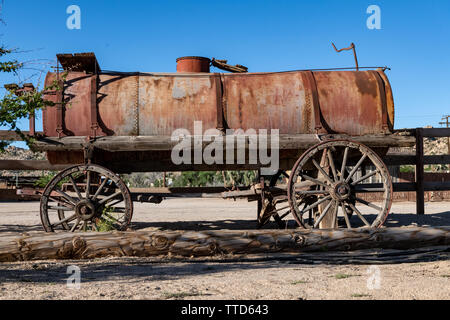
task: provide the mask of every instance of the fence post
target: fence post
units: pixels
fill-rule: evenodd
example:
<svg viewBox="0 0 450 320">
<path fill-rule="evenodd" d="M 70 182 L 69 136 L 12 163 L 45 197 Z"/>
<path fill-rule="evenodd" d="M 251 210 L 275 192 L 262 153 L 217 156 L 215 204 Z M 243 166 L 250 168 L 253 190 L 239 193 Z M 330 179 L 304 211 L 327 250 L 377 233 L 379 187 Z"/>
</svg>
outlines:
<svg viewBox="0 0 450 320">
<path fill-rule="evenodd" d="M 33 111 L 31 114 L 30 112 L 29 119 L 29 135 L 31 136 L 35 136 L 35 114 Z"/>
<path fill-rule="evenodd" d="M 416 212 L 419 216 L 425 214 L 424 191 L 424 153 L 423 132 L 423 128 L 416 128 L 416 168 L 415 172 L 416 192 Z"/>
</svg>

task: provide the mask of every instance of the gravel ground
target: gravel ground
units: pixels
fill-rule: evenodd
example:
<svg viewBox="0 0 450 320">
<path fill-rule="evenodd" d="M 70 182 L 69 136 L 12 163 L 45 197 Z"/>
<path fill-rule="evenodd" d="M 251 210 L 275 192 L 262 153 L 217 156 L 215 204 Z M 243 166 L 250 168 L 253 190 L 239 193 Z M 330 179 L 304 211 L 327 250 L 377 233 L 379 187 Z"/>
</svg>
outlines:
<svg viewBox="0 0 450 320">
<path fill-rule="evenodd" d="M 218 258 L 199 260 L 192 259 L 176 260 L 164 260 L 152 258 L 111 258 L 89 261 L 44 261 L 0 264 L 0 299 L 201 299 L 346 299 L 450 299 L 450 260 L 396 264 L 369 265 L 341 264 L 334 265 L 313 263 L 309 264 L 271 259 L 263 261 L 224 261 Z M 254 227 L 256 204 L 243 201 L 228 201 L 209 199 L 172 199 L 157 205 L 136 203 L 132 228 L 151 230 L 180 229 L 184 230 L 233 229 L 249 229 Z M 386 225 L 391 227 L 426 226 L 450 226 L 450 203 L 429 203 L 426 208 L 427 214 L 421 217 L 415 216 L 415 203 L 396 203 Z M 0 237 L 3 232 L 41 231 L 38 202 L 20 203 L 0 203 Z M 67 287 L 68 265 L 80 268 L 81 283 L 79 288 Z"/>
</svg>

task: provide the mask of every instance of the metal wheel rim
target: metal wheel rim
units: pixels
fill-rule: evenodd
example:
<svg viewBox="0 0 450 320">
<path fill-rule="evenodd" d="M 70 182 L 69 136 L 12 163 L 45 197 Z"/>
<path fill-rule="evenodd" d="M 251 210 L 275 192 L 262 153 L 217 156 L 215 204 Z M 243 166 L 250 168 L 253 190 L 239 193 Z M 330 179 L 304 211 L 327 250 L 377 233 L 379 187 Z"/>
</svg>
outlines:
<svg viewBox="0 0 450 320">
<path fill-rule="evenodd" d="M 80 165 L 68 168 L 57 174 L 46 186 L 40 200 L 40 215 L 42 224 L 46 232 L 54 232 L 56 227 L 72 231 L 81 231 L 79 224 L 84 228 L 84 222 L 90 220 L 82 220 L 75 210 L 77 204 L 82 201 L 95 203 L 95 209 L 91 221 L 91 226 L 90 231 L 101 231 L 96 228 L 98 222 L 108 222 L 113 229 L 118 230 L 125 230 L 131 221 L 133 210 L 133 204 L 131 199 L 131 195 L 128 188 L 118 175 L 103 167 L 90 164 L 92 165 Z M 77 193 L 77 197 L 69 197 L 76 201 L 72 203 L 66 198 L 67 194 L 63 195 L 61 201 L 63 205 L 62 210 L 50 208 L 49 201 L 58 203 L 52 195 L 52 191 L 57 192 L 55 188 L 60 183 L 70 176 L 71 177 L 77 173 L 81 173 L 87 177 L 97 174 L 104 178 L 96 190 L 91 192 L 91 181 L 86 181 L 86 185 L 89 185 L 89 193 L 86 192 L 88 188 L 83 192 L 74 187 Z M 51 222 L 49 215 L 49 210 L 56 211 L 59 221 Z M 119 190 L 110 195 L 102 194 L 102 191 L 115 188 Z M 114 207 L 114 202 L 125 204 L 124 208 Z M 120 218 L 116 218 L 113 213 L 123 213 Z M 66 219 L 64 211 L 71 211 L 69 215 Z M 114 211 L 109 212 L 108 204 L 110 204 Z M 68 222 L 73 222 L 70 228 Z M 74 180 L 69 179 L 72 185 Z M 72 226 L 78 222 L 78 226 Z M 67 209 L 73 206 L 72 210 Z M 87 222 L 85 226 L 90 226 Z M 87 219 L 88 216 L 82 216 Z M 111 197 L 110 200 L 105 198 Z M 102 210 L 101 214 L 99 210 Z"/>
<path fill-rule="evenodd" d="M 310 229 L 317 226 L 312 226 L 305 222 L 303 217 L 304 211 L 299 209 L 299 204 L 296 196 L 295 185 L 294 181 L 296 181 L 302 168 L 319 152 L 335 147 L 347 147 L 359 151 L 362 155 L 367 154 L 366 159 L 369 159 L 375 166 L 377 170 L 379 170 L 378 174 L 383 178 L 384 200 L 376 218 L 369 226 L 373 228 L 378 228 L 382 226 L 386 220 L 392 204 L 392 195 L 393 191 L 392 184 L 392 180 L 386 166 L 378 155 L 374 151 L 360 143 L 344 140 L 334 140 L 321 143 L 307 150 L 297 161 L 292 170 L 288 184 L 288 198 L 292 213 L 295 219 L 302 227 Z M 346 224 L 347 228 L 353 228 L 349 226 L 346 218 Z M 361 184 L 364 180 L 358 183 L 356 184 Z M 344 206 L 341 211 L 345 211 Z M 337 172 L 342 170 L 335 169 Z"/>
</svg>

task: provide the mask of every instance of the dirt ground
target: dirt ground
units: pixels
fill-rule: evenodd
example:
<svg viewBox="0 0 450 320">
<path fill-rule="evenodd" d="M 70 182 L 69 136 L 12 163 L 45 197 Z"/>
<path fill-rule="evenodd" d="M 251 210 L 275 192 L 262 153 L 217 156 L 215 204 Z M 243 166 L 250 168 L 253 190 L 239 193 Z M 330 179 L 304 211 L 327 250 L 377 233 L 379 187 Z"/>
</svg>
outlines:
<svg viewBox="0 0 450 320">
<path fill-rule="evenodd" d="M 430 261 L 396 264 L 380 264 L 375 260 L 367 264 L 356 264 L 346 261 L 335 264 L 327 264 L 310 258 L 308 263 L 290 260 L 272 259 L 223 260 L 219 258 L 198 260 L 188 259 L 171 261 L 152 258 L 113 258 L 85 261 L 44 261 L 0 264 L 0 299 L 208 299 L 305 299 L 309 300 L 316 299 L 450 299 L 450 260 L 444 256 Z M 243 201 L 230 201 L 211 199 L 172 199 L 157 205 L 136 203 L 132 229 L 164 230 L 253 229 L 256 215 L 256 204 Z M 450 226 L 450 203 L 427 203 L 425 216 L 415 216 L 415 203 L 395 203 L 385 226 L 392 227 L 425 226 Z M 39 204 L 35 202 L 0 203 L 0 235 L 5 232 L 42 231 L 39 215 Z M 69 265 L 80 269 L 80 288 L 67 287 Z"/>
</svg>

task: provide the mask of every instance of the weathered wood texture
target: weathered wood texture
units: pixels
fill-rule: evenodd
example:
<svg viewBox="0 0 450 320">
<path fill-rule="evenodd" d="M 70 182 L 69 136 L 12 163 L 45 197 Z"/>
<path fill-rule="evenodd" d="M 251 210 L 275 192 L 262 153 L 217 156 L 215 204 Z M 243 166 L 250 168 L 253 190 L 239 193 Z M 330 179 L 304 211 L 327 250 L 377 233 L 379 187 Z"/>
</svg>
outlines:
<svg viewBox="0 0 450 320">
<path fill-rule="evenodd" d="M 416 155 L 389 154 L 383 158 L 383 162 L 387 165 L 416 165 Z M 444 164 L 450 164 L 450 155 L 433 155 L 429 156 L 425 155 L 423 158 L 423 162 L 425 165 Z"/>
<path fill-rule="evenodd" d="M 5 130 L 0 130 L 0 140 L 7 141 L 22 141 L 22 139 L 15 131 Z M 27 131 L 23 131 L 21 132 L 25 135 L 32 135 L 33 132 Z M 34 132 L 35 135 L 43 136 L 43 132 Z"/>
<path fill-rule="evenodd" d="M 327 230 L 303 230 L 281 231 L 268 230 L 262 231 L 204 231 L 200 232 L 182 231 L 154 231 L 94 233 L 63 233 L 5 234 L 0 239 L 0 262 L 12 261 L 38 260 L 51 259 L 89 259 L 110 256 L 158 256 L 162 255 L 177 256 L 214 256 L 228 254 L 274 253 L 287 252 L 295 253 L 310 252 L 337 251 L 348 251 L 377 248 L 384 249 L 407 249 L 434 246 L 450 245 L 450 226 L 439 228 L 402 228 L 380 229 L 362 229 L 337 231 Z"/>
<path fill-rule="evenodd" d="M 288 150 L 293 149 L 307 149 L 321 142 L 321 140 L 340 139 L 348 139 L 365 144 L 370 147 L 409 147 L 414 145 L 416 137 L 407 135 L 376 135 L 352 137 L 343 135 L 328 135 L 319 137 L 313 134 L 300 134 L 296 135 L 279 135 L 279 148 Z M 99 149 L 112 152 L 119 151 L 158 151 L 171 150 L 180 142 L 176 140 L 174 142 L 170 136 L 108 136 L 99 138 L 91 142 L 93 146 Z M 69 136 L 61 138 L 50 137 L 37 139 L 33 144 L 33 150 L 40 151 L 67 151 L 82 150 L 89 140 L 85 137 Z M 199 137 L 190 136 L 182 139 L 191 139 L 191 145 L 194 146 L 194 139 L 199 139 Z M 253 147 L 248 144 L 248 136 L 245 140 L 245 150 Z M 239 146 L 238 140 L 242 141 L 243 137 L 236 136 L 235 146 Z M 208 145 L 211 140 L 204 142 L 204 146 Z M 270 143 L 270 136 L 267 141 Z"/>
<path fill-rule="evenodd" d="M 44 170 L 57 171 L 62 170 L 68 167 L 70 165 L 53 165 L 46 160 L 0 160 L 0 170 Z"/>
</svg>

